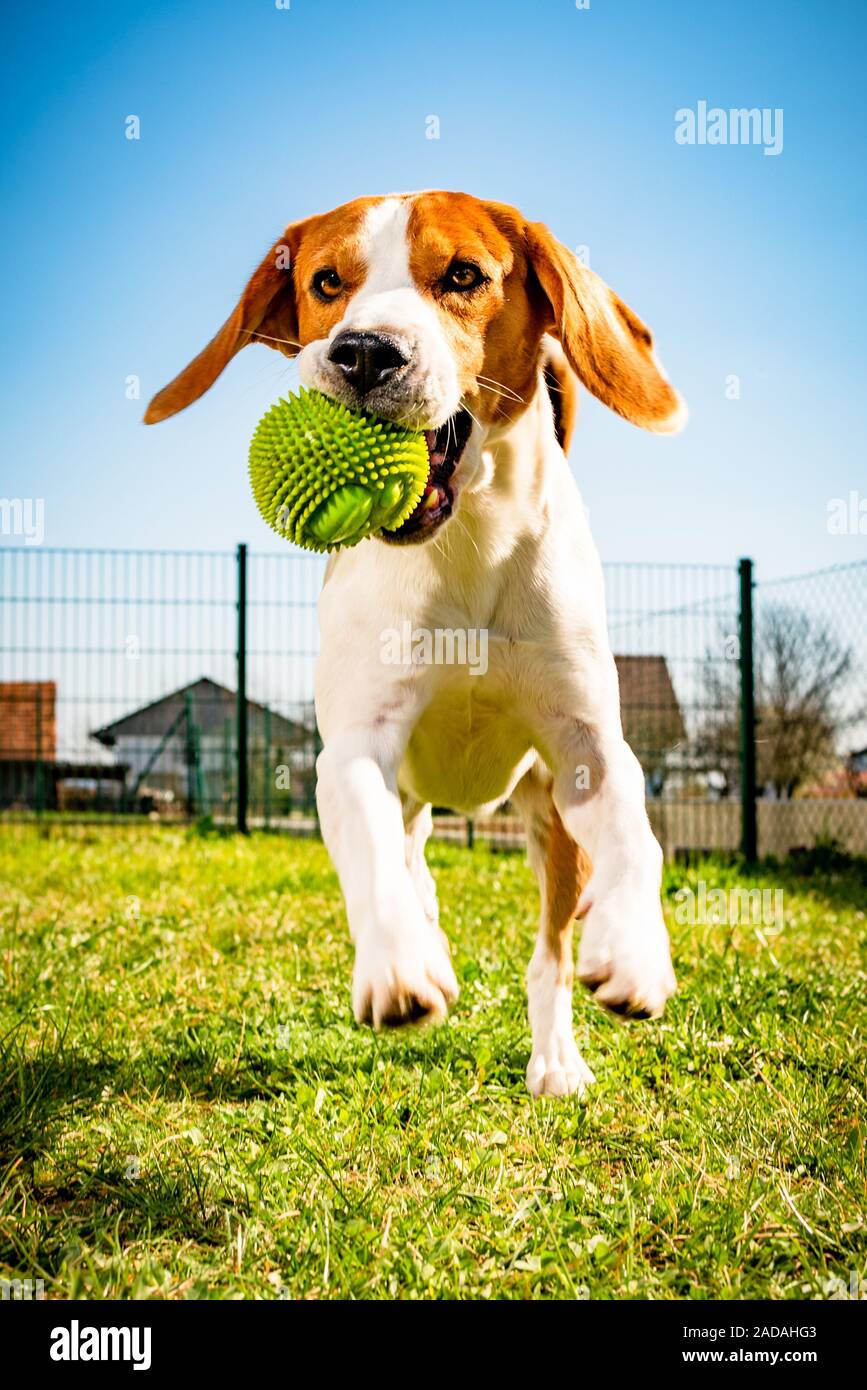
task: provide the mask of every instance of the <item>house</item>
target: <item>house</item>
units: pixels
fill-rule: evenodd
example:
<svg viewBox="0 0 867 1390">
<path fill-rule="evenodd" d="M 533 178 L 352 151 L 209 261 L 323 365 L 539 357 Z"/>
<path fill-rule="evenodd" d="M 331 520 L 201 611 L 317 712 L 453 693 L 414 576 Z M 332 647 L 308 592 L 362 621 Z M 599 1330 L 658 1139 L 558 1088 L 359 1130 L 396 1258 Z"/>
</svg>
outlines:
<svg viewBox="0 0 867 1390">
<path fill-rule="evenodd" d="M 92 736 L 127 766 L 126 791 L 130 799 L 173 800 L 191 811 L 216 811 L 233 799 L 236 768 L 237 695 L 234 691 L 204 676 L 195 682 L 174 691 L 92 732 Z M 247 700 L 249 791 L 254 803 L 285 784 L 291 802 L 306 801 L 312 769 L 315 729 L 287 718 L 264 705 Z M 289 769 L 282 781 L 277 778 L 279 768 Z"/>
<path fill-rule="evenodd" d="M 19 681 L 15 682 L 0 682 L 0 762 L 54 761 L 56 756 L 56 683 L 52 681 Z"/>
<path fill-rule="evenodd" d="M 0 681 L 0 806 L 29 805 L 45 800 L 46 764 L 54 764 L 56 757 L 56 684 L 52 681 Z"/>
<path fill-rule="evenodd" d="M 93 808 L 117 803 L 124 775 L 120 765 L 105 766 L 102 762 L 71 762 L 57 758 L 57 687 L 54 681 L 0 681 L 0 808 L 48 810 Z"/>
<path fill-rule="evenodd" d="M 625 739 L 639 760 L 644 770 L 648 794 L 656 797 L 661 793 L 671 761 L 671 754 L 686 741 L 687 733 L 681 709 L 672 682 L 666 658 L 661 655 L 614 655 L 620 685 L 621 715 Z"/>
</svg>

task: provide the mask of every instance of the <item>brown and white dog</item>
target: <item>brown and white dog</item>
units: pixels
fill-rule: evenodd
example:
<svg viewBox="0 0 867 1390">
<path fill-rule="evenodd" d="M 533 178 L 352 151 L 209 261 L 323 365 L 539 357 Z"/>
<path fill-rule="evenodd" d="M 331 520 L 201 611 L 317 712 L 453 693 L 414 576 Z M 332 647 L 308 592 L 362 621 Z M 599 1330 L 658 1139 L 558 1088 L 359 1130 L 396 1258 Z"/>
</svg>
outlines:
<svg viewBox="0 0 867 1390">
<path fill-rule="evenodd" d="M 339 874 L 355 950 L 353 1001 L 356 1019 L 379 1026 L 442 1017 L 458 992 L 424 854 L 433 803 L 476 814 L 511 798 L 522 814 L 541 893 L 541 922 L 527 977 L 533 1046 L 526 1081 L 533 1096 L 578 1093 L 594 1078 L 575 1046 L 572 1025 L 572 921 L 583 916 L 578 976 L 611 1009 L 645 1017 L 659 1014 L 676 986 L 660 901 L 661 852 L 647 821 L 641 768 L 623 738 L 616 670 L 608 640 L 601 568 L 565 454 L 575 418 L 575 375 L 606 405 L 636 425 L 663 434 L 681 429 L 687 411 L 654 356 L 651 333 L 632 311 L 539 223 L 529 223 L 513 208 L 460 193 L 431 191 L 358 200 L 291 225 L 255 271 L 228 321 L 198 357 L 150 402 L 145 421 L 161 421 L 200 397 L 241 347 L 259 340 L 298 360 L 302 382 L 354 407 L 426 430 L 431 462 L 426 496 L 400 530 L 331 556 L 319 605 L 321 647 L 316 676 L 316 710 L 324 747 L 318 762 L 318 801 L 323 835 Z M 452 662 L 383 660 L 383 633 L 485 633 L 486 670 Z"/>
</svg>

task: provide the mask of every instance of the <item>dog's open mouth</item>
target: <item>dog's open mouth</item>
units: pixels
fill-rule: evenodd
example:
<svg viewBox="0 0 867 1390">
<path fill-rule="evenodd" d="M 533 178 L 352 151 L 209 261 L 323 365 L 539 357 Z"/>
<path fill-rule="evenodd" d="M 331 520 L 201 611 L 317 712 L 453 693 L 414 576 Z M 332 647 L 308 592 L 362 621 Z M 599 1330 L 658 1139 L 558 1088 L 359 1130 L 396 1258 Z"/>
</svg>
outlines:
<svg viewBox="0 0 867 1390">
<path fill-rule="evenodd" d="M 460 410 L 437 430 L 424 431 L 430 458 L 429 476 L 422 497 L 414 510 L 403 524 L 394 530 L 380 532 L 381 539 L 394 543 L 411 543 L 425 540 L 446 521 L 452 513 L 454 502 L 452 479 L 472 429 L 472 419 L 465 410 Z"/>
</svg>

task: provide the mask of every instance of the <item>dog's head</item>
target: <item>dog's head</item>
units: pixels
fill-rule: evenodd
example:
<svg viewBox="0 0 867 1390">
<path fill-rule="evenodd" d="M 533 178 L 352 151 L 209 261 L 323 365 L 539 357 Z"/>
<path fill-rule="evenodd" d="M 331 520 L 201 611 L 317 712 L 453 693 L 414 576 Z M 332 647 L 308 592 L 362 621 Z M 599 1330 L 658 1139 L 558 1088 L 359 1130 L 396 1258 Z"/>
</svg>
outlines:
<svg viewBox="0 0 867 1390">
<path fill-rule="evenodd" d="M 431 457 L 430 479 L 423 502 L 394 540 L 426 539 L 450 516 L 456 503 L 455 472 L 475 422 L 481 432 L 522 412 L 536 389 L 544 334 L 558 337 L 569 365 L 590 391 L 625 419 L 654 432 L 674 432 L 683 425 L 686 409 L 655 359 L 650 330 L 609 288 L 538 223 L 527 223 L 515 209 L 460 193 L 434 192 L 361 199 L 289 226 L 252 275 L 232 315 L 204 350 L 151 401 L 144 420 L 154 424 L 201 397 L 240 348 L 256 340 L 298 359 L 302 382 L 349 405 L 425 430 Z"/>
</svg>

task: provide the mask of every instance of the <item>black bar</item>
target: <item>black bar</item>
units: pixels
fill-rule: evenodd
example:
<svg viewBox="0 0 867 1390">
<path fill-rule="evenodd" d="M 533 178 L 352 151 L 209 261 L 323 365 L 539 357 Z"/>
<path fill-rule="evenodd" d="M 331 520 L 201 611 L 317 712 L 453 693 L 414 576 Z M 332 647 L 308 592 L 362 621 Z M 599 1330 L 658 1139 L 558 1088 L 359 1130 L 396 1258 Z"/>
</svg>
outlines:
<svg viewBox="0 0 867 1390">
<path fill-rule="evenodd" d="M 286 1373 L 286 1318 L 294 1318 L 297 1329 L 321 1335 L 332 1329 L 327 1361 L 343 1375 L 353 1374 L 353 1331 L 380 1316 L 404 1362 L 408 1365 L 422 1331 L 454 1317 L 459 1328 L 464 1314 L 440 1302 L 435 1313 L 426 1313 L 424 1303 L 405 1304 L 397 1319 L 388 1297 L 379 1316 L 370 1304 L 299 1301 L 287 1310 L 292 1294 L 288 1288 L 268 1300 L 209 1300 L 159 1299 L 113 1302 L 17 1301 L 0 1304 L 4 1328 L 13 1328 L 25 1367 L 51 1383 L 112 1384 L 144 1371 L 139 1383 L 179 1373 L 195 1376 L 198 1383 L 213 1376 L 245 1382 L 251 1380 L 251 1357 L 262 1377 Z M 706 1368 L 717 1364 L 742 1376 L 758 1363 L 765 1383 L 770 1370 L 786 1372 L 800 1363 L 827 1385 L 832 1374 L 845 1386 L 860 1353 L 862 1322 L 854 1313 L 848 1289 L 826 1301 L 713 1302 L 701 1300 L 590 1300 L 580 1287 L 574 1299 L 567 1299 L 569 1326 L 588 1339 L 599 1333 L 613 1344 L 618 1337 L 634 1345 L 644 1338 L 653 1349 L 653 1364 L 664 1374 L 691 1364 L 692 1374 L 706 1380 Z M 480 1377 L 506 1380 L 511 1369 L 509 1331 L 519 1317 L 523 1327 L 540 1336 L 562 1317 L 539 1301 L 516 1305 L 507 1299 L 489 1301 L 480 1317 L 497 1333 L 486 1346 L 469 1351 L 469 1364 Z M 112 1330 L 103 1340 L 100 1329 Z"/>
</svg>

